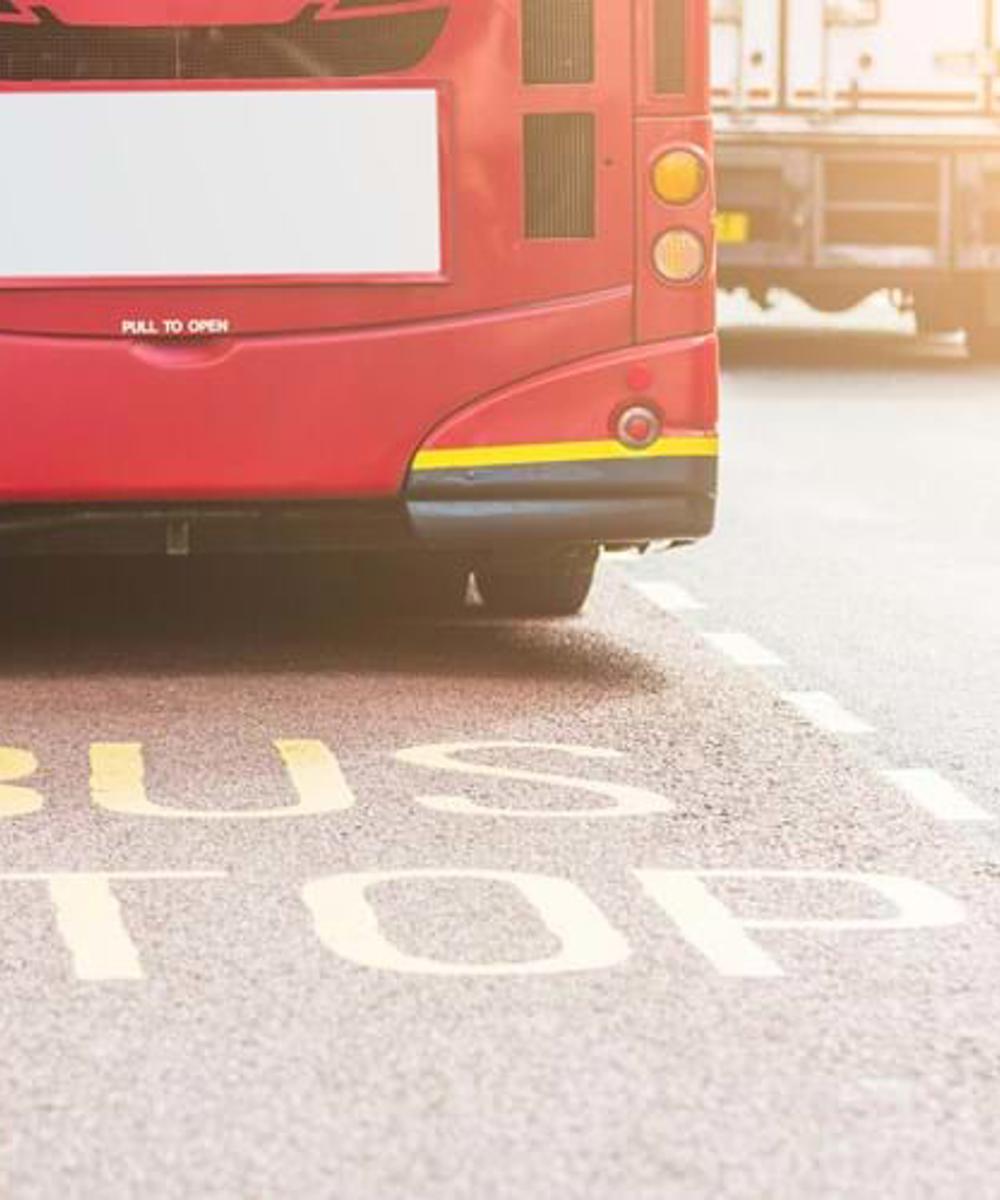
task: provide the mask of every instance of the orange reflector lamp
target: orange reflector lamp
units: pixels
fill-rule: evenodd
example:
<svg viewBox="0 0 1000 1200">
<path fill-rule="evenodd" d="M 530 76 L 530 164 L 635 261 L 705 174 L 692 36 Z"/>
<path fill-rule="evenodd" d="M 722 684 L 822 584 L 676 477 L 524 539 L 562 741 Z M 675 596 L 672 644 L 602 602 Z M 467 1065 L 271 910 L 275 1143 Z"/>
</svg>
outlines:
<svg viewBox="0 0 1000 1200">
<path fill-rule="evenodd" d="M 677 149 L 669 151 L 658 158 L 653 167 L 653 188 L 659 198 L 669 205 L 685 205 L 693 202 L 703 193 L 707 184 L 707 168 L 702 158 L 691 150 Z"/>
<path fill-rule="evenodd" d="M 706 268 L 707 254 L 704 241 L 693 230 L 677 229 L 666 232 L 655 242 L 653 250 L 653 259 L 656 270 L 665 281 L 672 283 L 690 283 L 702 275 Z"/>
</svg>

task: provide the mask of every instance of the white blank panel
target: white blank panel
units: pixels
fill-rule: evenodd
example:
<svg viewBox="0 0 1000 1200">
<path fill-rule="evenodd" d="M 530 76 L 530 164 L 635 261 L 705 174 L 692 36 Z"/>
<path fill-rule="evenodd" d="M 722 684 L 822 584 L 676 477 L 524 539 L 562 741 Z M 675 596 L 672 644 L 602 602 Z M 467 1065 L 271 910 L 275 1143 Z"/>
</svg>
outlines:
<svg viewBox="0 0 1000 1200">
<path fill-rule="evenodd" d="M 0 279 L 172 276 L 341 276 L 385 274 L 435 274 L 441 271 L 441 208 L 437 93 L 432 90 L 331 89 L 266 90 L 0 93 L 3 151 L 0 193 Z"/>
</svg>

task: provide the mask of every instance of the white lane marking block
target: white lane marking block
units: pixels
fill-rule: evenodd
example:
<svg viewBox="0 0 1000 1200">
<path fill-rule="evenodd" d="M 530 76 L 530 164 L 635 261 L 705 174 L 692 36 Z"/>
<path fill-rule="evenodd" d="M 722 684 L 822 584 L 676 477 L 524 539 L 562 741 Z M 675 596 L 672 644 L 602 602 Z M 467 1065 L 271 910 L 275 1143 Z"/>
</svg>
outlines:
<svg viewBox="0 0 1000 1200">
<path fill-rule="evenodd" d="M 872 726 L 846 709 L 832 696 L 823 692 L 804 691 L 783 694 L 783 700 L 792 706 L 807 720 L 818 728 L 826 732 L 842 734 L 862 734 L 874 732 Z"/>
<path fill-rule="evenodd" d="M 883 776 L 917 805 L 936 817 L 945 821 L 996 822 L 999 816 L 975 804 L 948 780 L 932 769 L 912 768 L 884 771 Z"/>
<path fill-rule="evenodd" d="M 783 665 L 783 660 L 749 635 L 733 631 L 725 632 L 708 632 L 701 636 L 715 649 L 739 665 L 750 667 L 770 667 Z"/>
<path fill-rule="evenodd" d="M 671 613 L 702 610 L 705 606 L 685 589 L 673 583 L 660 581 L 652 582 L 643 582 L 632 580 L 632 585 L 647 599 L 663 611 Z"/>
</svg>

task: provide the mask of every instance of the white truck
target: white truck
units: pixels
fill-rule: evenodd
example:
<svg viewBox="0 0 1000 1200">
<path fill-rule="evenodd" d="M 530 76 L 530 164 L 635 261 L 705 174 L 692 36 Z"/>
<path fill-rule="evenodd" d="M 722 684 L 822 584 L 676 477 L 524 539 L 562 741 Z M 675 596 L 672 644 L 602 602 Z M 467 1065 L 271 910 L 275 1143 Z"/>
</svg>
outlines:
<svg viewBox="0 0 1000 1200">
<path fill-rule="evenodd" d="M 744 288 L 763 304 L 772 288 L 790 289 L 823 311 L 848 308 L 874 291 L 889 288 L 925 331 L 965 330 L 972 354 L 1000 360 L 1000 0 L 713 0 L 713 87 L 718 137 L 720 278 L 723 288 Z"/>
</svg>

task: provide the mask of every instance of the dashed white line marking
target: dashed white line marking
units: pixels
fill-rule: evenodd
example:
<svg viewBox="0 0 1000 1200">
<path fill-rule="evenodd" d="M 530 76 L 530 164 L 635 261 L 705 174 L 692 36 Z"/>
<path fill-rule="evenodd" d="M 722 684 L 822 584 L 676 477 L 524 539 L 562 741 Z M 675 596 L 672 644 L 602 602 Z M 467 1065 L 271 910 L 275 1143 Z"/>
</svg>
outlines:
<svg viewBox="0 0 1000 1200">
<path fill-rule="evenodd" d="M 702 610 L 705 606 L 685 589 L 673 583 L 660 581 L 650 582 L 632 581 L 634 587 L 649 600 L 662 610 L 670 613 Z"/>
<path fill-rule="evenodd" d="M 883 770 L 881 776 L 929 814 L 946 822 L 995 823 L 1000 820 L 1000 814 L 981 807 L 937 771 L 923 768 Z M 825 732 L 855 735 L 875 732 L 873 726 L 843 707 L 832 695 L 818 691 L 785 692 L 781 698 L 812 724 Z M 701 637 L 716 650 L 738 665 L 748 667 L 774 667 L 784 665 L 784 660 L 750 636 L 736 631 L 702 632 Z M 681 586 L 665 581 L 645 582 L 631 579 L 632 586 L 661 610 L 670 613 L 704 610 L 706 606 Z"/>
<path fill-rule="evenodd" d="M 832 696 L 826 693 L 817 691 L 783 693 L 783 699 L 792 706 L 805 718 L 816 727 L 826 732 L 841 734 L 861 734 L 874 732 L 872 726 L 846 709 Z"/>
<path fill-rule="evenodd" d="M 783 665 L 783 660 L 749 635 L 733 631 L 703 633 L 704 639 L 718 651 L 740 666 L 750 667 L 769 667 Z"/>
<path fill-rule="evenodd" d="M 935 817 L 947 821 L 964 822 L 996 822 L 998 815 L 988 811 L 972 801 L 948 780 L 932 769 L 910 768 L 885 771 L 883 776 L 916 804 Z"/>
</svg>

